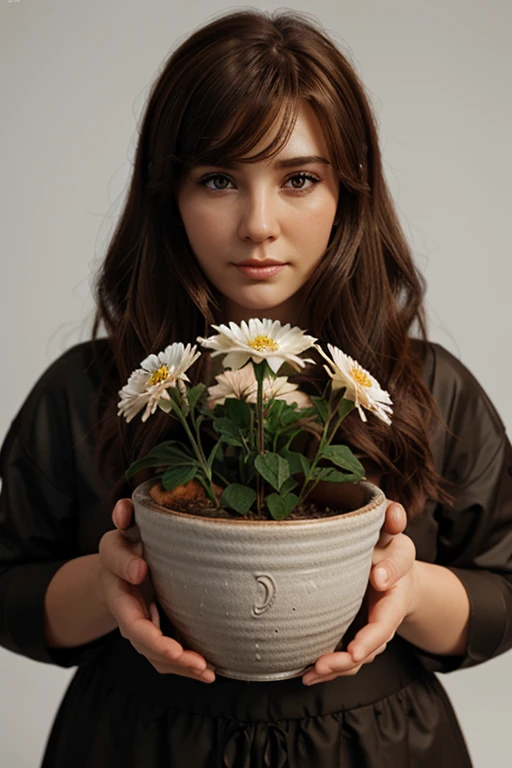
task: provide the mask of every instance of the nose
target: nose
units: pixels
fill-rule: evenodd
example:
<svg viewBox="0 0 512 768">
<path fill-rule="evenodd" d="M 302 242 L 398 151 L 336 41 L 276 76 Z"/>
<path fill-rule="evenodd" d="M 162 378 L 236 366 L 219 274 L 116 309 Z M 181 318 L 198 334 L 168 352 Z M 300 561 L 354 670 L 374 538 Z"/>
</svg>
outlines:
<svg viewBox="0 0 512 768">
<path fill-rule="evenodd" d="M 258 243 L 277 238 L 280 232 L 280 228 L 277 213 L 277 202 L 270 192 L 262 189 L 247 196 L 242 205 L 239 224 L 239 235 L 242 240 L 249 240 Z"/>
</svg>

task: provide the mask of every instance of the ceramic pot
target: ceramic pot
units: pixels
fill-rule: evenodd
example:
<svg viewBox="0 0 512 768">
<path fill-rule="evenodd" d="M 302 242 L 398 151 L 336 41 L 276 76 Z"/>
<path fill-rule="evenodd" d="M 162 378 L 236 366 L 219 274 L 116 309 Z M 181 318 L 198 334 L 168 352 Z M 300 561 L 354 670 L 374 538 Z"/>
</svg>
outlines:
<svg viewBox="0 0 512 768">
<path fill-rule="evenodd" d="M 156 503 L 148 493 L 154 479 L 137 486 L 132 496 L 135 520 L 140 530 L 146 560 L 159 604 L 177 631 L 177 636 L 185 648 L 197 651 L 211 663 L 218 675 L 250 681 L 271 681 L 299 676 L 320 656 L 335 649 L 360 608 L 368 583 L 373 551 L 385 519 L 386 499 L 380 488 L 366 481 L 350 487 L 351 511 L 335 516 L 303 520 L 261 521 L 204 517 L 174 511 Z"/>
</svg>

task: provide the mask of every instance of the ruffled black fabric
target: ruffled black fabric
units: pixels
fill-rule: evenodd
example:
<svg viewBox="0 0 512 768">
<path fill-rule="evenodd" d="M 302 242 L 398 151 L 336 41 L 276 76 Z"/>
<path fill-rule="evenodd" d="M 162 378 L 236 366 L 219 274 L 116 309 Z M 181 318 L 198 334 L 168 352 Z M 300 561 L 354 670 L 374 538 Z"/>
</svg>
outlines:
<svg viewBox="0 0 512 768">
<path fill-rule="evenodd" d="M 416 545 L 418 559 L 448 567 L 459 577 L 468 592 L 471 609 L 468 644 L 464 655 L 453 657 L 431 655 L 395 635 L 384 653 L 353 676 L 306 688 L 300 678 L 273 683 L 248 683 L 219 677 L 210 685 L 172 675 L 160 675 L 117 631 L 72 649 L 51 649 L 45 645 L 43 627 L 44 594 L 54 573 L 69 559 L 97 552 L 100 538 L 113 524 L 94 469 L 90 410 L 102 373 L 93 356 L 90 342 L 72 347 L 42 375 L 12 423 L 1 450 L 0 539 L 0 646 L 33 659 L 65 667 L 78 667 L 61 704 L 48 741 L 42 768 L 190 767 L 327 766 L 443 768 L 472 765 L 459 725 L 444 689 L 435 674 L 477 665 L 512 648 L 512 449 L 499 415 L 473 375 L 441 345 L 431 343 L 424 378 L 436 398 L 449 429 L 439 426 L 431 438 L 437 469 L 458 484 L 454 508 L 429 503 L 421 516 L 405 529 Z M 344 639 L 345 646 L 366 620 L 362 608 Z"/>
<path fill-rule="evenodd" d="M 117 640 L 96 665 L 83 665 L 72 680 L 56 719 L 42 768 L 128 768 L 172 766 L 215 768 L 342 768 L 414 766 L 418 768 L 467 768 L 471 763 L 454 713 L 438 678 L 424 669 L 400 637 L 375 662 L 372 670 L 368 664 L 356 676 L 342 678 L 308 689 L 298 678 L 277 683 L 246 683 L 219 677 L 212 686 L 171 675 L 161 676 L 122 639 Z"/>
</svg>

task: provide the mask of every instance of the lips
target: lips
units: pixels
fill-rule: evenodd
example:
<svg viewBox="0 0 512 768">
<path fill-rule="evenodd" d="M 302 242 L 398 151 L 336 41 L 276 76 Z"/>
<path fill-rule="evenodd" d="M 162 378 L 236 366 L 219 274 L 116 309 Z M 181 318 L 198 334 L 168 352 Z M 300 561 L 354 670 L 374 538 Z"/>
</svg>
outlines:
<svg viewBox="0 0 512 768">
<path fill-rule="evenodd" d="M 261 268 L 275 266 L 284 266 L 284 263 L 279 261 L 269 259 L 265 260 L 248 259 L 235 265 L 238 267 L 246 267 Z"/>
<path fill-rule="evenodd" d="M 275 263 L 271 264 L 263 262 L 260 262 L 258 266 L 252 266 L 244 263 L 235 265 L 238 270 L 246 277 L 257 280 L 267 279 L 277 274 L 283 270 L 286 265 L 285 263 Z"/>
</svg>

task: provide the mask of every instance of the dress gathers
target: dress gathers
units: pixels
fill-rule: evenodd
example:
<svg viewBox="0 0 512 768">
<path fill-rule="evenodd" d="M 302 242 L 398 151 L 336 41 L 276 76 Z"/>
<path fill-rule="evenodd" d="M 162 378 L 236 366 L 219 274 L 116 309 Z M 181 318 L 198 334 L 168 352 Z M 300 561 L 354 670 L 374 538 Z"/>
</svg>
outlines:
<svg viewBox="0 0 512 768">
<path fill-rule="evenodd" d="M 88 341 L 70 348 L 42 374 L 12 423 L 1 450 L 0 537 L 0 644 L 13 652 L 46 663 L 77 668 L 56 715 L 40 768 L 304 768 L 466 768 L 472 764 L 455 712 L 435 672 L 446 673 L 481 663 L 512 648 L 512 449 L 501 418 L 474 376 L 443 347 L 430 341 L 423 379 L 436 399 L 447 428 L 436 426 L 431 437 L 436 470 L 456 483 L 455 504 L 451 508 L 432 502 L 404 530 L 415 542 L 417 559 L 446 566 L 462 581 L 471 602 L 468 645 L 463 656 L 440 656 L 425 652 L 397 635 L 388 644 L 386 650 L 354 675 L 307 687 L 300 677 L 276 682 L 244 682 L 218 676 L 212 685 L 170 674 L 162 675 L 115 630 L 81 647 L 50 649 L 44 641 L 44 595 L 52 577 L 67 560 L 96 552 L 103 533 L 114 528 L 110 508 L 101 494 L 94 467 L 91 408 L 102 374 Z M 343 640 L 345 647 L 366 620 L 363 605 Z M 172 636 L 173 628 L 162 614 L 162 631 Z"/>
</svg>

